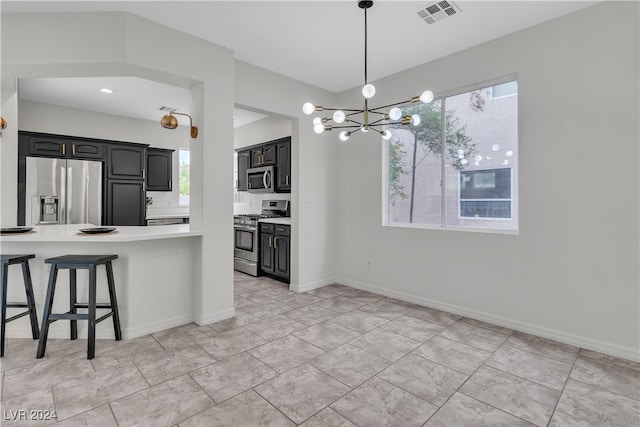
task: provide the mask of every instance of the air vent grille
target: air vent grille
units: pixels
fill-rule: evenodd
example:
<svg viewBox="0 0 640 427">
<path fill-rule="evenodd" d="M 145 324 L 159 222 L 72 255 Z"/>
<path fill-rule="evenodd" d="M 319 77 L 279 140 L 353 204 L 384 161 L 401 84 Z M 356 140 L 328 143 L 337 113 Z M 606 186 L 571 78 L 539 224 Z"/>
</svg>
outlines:
<svg viewBox="0 0 640 427">
<path fill-rule="evenodd" d="M 416 12 L 420 19 L 430 25 L 440 21 L 448 17 L 461 13 L 460 8 L 452 1 L 443 0 L 435 3 L 430 4 Z"/>
</svg>

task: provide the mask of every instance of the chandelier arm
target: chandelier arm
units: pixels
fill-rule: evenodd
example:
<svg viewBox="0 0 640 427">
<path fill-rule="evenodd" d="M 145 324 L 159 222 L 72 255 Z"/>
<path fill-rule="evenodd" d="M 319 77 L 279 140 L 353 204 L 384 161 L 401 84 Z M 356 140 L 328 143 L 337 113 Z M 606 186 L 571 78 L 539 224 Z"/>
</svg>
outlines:
<svg viewBox="0 0 640 427">
<path fill-rule="evenodd" d="M 376 107 L 370 110 L 371 111 L 383 109 L 385 108 L 397 106 L 410 103 L 412 102 L 411 98 L 410 100 L 407 100 L 395 103 L 382 106 L 378 107 Z"/>
<path fill-rule="evenodd" d="M 338 129 L 355 128 L 360 129 L 361 126 L 359 125 L 345 125 L 341 126 L 332 126 L 332 129 Z"/>
<path fill-rule="evenodd" d="M 358 112 L 363 112 L 363 110 L 352 109 L 348 109 L 334 108 L 322 107 L 324 112 L 324 110 L 329 111 L 335 111 L 352 112 L 355 114 L 360 113 Z"/>
</svg>

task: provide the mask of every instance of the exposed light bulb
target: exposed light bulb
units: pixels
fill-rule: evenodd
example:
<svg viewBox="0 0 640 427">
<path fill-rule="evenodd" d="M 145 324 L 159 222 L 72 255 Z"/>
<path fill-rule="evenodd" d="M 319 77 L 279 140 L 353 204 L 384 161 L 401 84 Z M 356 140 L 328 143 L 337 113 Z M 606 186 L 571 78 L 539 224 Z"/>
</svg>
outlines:
<svg viewBox="0 0 640 427">
<path fill-rule="evenodd" d="M 391 139 L 392 135 L 392 132 L 389 130 L 385 130 L 382 135 L 382 138 L 387 141 Z"/>
<path fill-rule="evenodd" d="M 323 124 L 318 124 L 314 125 L 313 129 L 316 134 L 321 134 L 324 132 L 325 128 Z"/>
<path fill-rule="evenodd" d="M 374 85 L 370 84 L 366 84 L 362 89 L 362 94 L 365 98 L 369 99 L 373 97 L 375 94 L 376 90 L 374 86 Z"/>
<path fill-rule="evenodd" d="M 348 140 L 350 135 L 348 131 L 342 131 L 341 133 L 340 131 L 339 137 L 340 141 L 345 142 Z"/>
<path fill-rule="evenodd" d="M 513 156 L 514 152 L 513 154 L 513 151 L 508 151 L 507 150 L 506 155 L 510 157 Z"/>
<path fill-rule="evenodd" d="M 434 95 L 432 91 L 428 90 L 424 90 L 420 96 L 420 101 L 424 103 L 429 103 L 434 99 Z"/>
<path fill-rule="evenodd" d="M 413 126 L 418 126 L 420 124 L 421 120 L 420 116 L 421 115 L 415 114 L 413 115 L 412 116 L 412 122 Z"/>
<path fill-rule="evenodd" d="M 322 124 L 322 119 L 319 117 L 317 117 L 313 119 L 313 125 Z"/>
<path fill-rule="evenodd" d="M 395 108 L 391 108 L 389 112 L 389 117 L 390 119 L 395 121 L 400 119 L 402 115 L 402 112 L 400 108 L 394 107 Z"/>
<path fill-rule="evenodd" d="M 501 147 L 497 144 L 493 144 L 495 145 L 491 145 L 493 146 L 491 147 L 493 151 L 498 151 L 500 148 Z"/>
<path fill-rule="evenodd" d="M 303 112 L 308 115 L 312 114 L 315 110 L 315 106 L 312 103 L 308 102 L 304 104 L 302 108 Z"/>
<path fill-rule="evenodd" d="M 361 128 L 361 131 L 365 133 L 369 131 L 369 128 L 368 127 L 363 125 Z"/>
<path fill-rule="evenodd" d="M 508 165 L 509 163 L 509 161 L 505 159 L 506 160 L 503 160 L 502 164 L 504 165 Z"/>
<path fill-rule="evenodd" d="M 345 118 L 346 117 L 344 112 L 339 110 L 334 112 L 333 117 L 334 122 L 339 124 L 344 122 Z"/>
</svg>

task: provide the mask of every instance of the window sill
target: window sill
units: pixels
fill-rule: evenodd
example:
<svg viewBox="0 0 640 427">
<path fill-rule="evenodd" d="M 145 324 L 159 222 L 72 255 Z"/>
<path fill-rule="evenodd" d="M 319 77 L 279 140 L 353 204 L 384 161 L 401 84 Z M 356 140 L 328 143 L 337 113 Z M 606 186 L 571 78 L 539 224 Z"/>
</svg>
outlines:
<svg viewBox="0 0 640 427">
<path fill-rule="evenodd" d="M 447 231 L 466 232 L 510 235 L 520 235 L 519 230 L 497 229 L 486 229 L 466 227 L 437 226 L 434 225 L 422 224 L 389 223 L 387 224 L 382 224 L 383 227 L 400 228 L 419 229 L 430 230 Z"/>
</svg>

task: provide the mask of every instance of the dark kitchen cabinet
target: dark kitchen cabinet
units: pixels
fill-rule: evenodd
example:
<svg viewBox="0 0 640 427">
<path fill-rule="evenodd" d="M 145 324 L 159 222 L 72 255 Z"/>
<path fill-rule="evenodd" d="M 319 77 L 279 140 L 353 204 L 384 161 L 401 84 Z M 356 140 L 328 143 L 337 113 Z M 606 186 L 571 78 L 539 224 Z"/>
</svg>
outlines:
<svg viewBox="0 0 640 427">
<path fill-rule="evenodd" d="M 251 149 L 251 168 L 256 167 L 267 166 L 276 164 L 276 147 L 274 144 L 270 144 Z"/>
<path fill-rule="evenodd" d="M 146 189 L 148 191 L 172 191 L 172 159 L 174 150 L 149 147 L 147 148 Z"/>
<path fill-rule="evenodd" d="M 250 150 L 238 152 L 237 157 L 237 169 L 238 173 L 236 187 L 238 191 L 248 191 L 247 172 L 249 167 L 251 154 Z"/>
<path fill-rule="evenodd" d="M 145 177 L 146 150 L 146 146 L 134 144 L 109 144 L 107 148 L 107 179 L 131 179 L 144 181 Z"/>
<path fill-rule="evenodd" d="M 290 277 L 290 226 L 288 225 L 265 223 L 260 223 L 261 243 L 261 256 L 261 268 L 262 272 L 273 276 L 289 283 Z"/>
<path fill-rule="evenodd" d="M 145 201 L 144 181 L 109 179 L 107 185 L 106 225 L 131 226 L 136 226 L 145 225 L 146 208 Z"/>
<path fill-rule="evenodd" d="M 275 175 L 276 173 L 276 192 L 291 192 L 291 148 L 290 139 L 287 138 L 285 142 L 280 142 L 276 144 L 277 159 Z"/>
<path fill-rule="evenodd" d="M 25 133 L 21 132 L 19 135 L 20 144 L 25 144 L 26 148 L 26 155 L 37 157 L 45 157 L 66 158 L 96 160 L 104 160 L 105 156 L 105 143 L 88 139 L 33 133 Z"/>
</svg>

